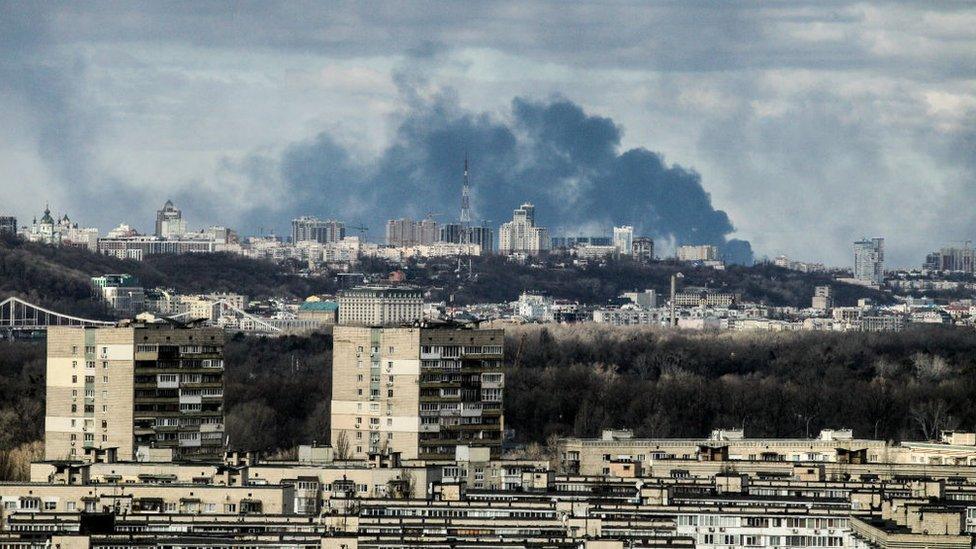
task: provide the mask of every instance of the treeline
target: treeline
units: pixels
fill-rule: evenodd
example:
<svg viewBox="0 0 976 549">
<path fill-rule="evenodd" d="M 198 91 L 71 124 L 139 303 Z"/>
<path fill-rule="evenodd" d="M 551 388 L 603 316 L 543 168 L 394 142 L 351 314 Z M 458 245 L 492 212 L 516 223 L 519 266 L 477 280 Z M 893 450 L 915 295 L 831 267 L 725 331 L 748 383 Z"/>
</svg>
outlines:
<svg viewBox="0 0 976 549">
<path fill-rule="evenodd" d="M 644 264 L 625 258 L 575 267 L 569 258 L 549 257 L 543 266 L 515 263 L 499 255 L 472 259 L 470 268 L 463 262 L 459 270 L 456 260 L 426 260 L 414 263 L 405 270 L 409 282 L 433 289 L 434 299 L 451 300 L 458 304 L 514 301 L 522 291 L 541 292 L 556 298 L 574 300 L 589 304 L 605 303 L 627 291 L 655 289 L 663 302 L 669 293 L 671 275 L 682 272 L 681 287 L 705 287 L 741 295 L 744 300 L 776 306 L 809 307 L 816 285 L 832 285 L 837 305 L 854 305 L 859 298 L 870 298 L 879 303 L 891 303 L 891 296 L 873 289 L 835 282 L 827 273 L 802 273 L 764 264 L 748 267 L 731 265 L 724 270 L 692 266 L 674 261 L 660 261 Z"/>
<path fill-rule="evenodd" d="M 815 436 L 823 428 L 853 428 L 856 436 L 892 440 L 936 439 L 943 428 L 976 430 L 976 332 L 957 328 L 919 328 L 900 333 L 699 333 L 647 328 L 619 328 L 587 324 L 511 327 L 506 330 L 505 423 L 519 442 L 545 442 L 551 435 L 596 436 L 605 428 L 633 428 L 639 437 L 700 437 L 719 427 L 744 427 L 748 436 L 794 437 Z M 230 337 L 225 347 L 225 426 L 232 447 L 291 452 L 298 444 L 329 441 L 329 404 L 331 389 L 331 335 L 321 334 L 305 337 Z M 22 465 L 44 435 L 44 343 L 4 342 L 0 344 L 0 478 L 9 475 L 11 461 Z"/>
<path fill-rule="evenodd" d="M 507 336 L 506 422 L 522 441 L 543 441 L 549 434 L 597 436 L 603 428 L 632 427 L 638 436 L 669 437 L 703 436 L 716 427 L 744 427 L 749 436 L 814 436 L 823 428 L 853 428 L 857 436 L 895 440 L 932 439 L 944 428 L 976 429 L 976 405 L 972 398 L 976 385 L 976 331 L 947 328 L 920 328 L 897 334 L 841 333 L 742 333 L 706 334 L 637 328 L 613 329 L 596 325 L 544 327 L 534 326 L 511 329 Z"/>
</svg>

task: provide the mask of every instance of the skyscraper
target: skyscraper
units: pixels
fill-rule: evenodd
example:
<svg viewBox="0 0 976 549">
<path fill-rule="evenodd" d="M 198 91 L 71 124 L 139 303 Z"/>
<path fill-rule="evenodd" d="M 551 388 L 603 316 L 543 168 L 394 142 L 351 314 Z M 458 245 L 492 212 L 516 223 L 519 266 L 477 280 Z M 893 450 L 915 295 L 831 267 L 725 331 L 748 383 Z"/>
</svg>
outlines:
<svg viewBox="0 0 976 549">
<path fill-rule="evenodd" d="M 616 252 L 621 255 L 631 255 L 633 251 L 634 232 L 632 226 L 613 227 L 613 246 L 616 248 Z"/>
<path fill-rule="evenodd" d="M 0 216 L 0 235 L 6 234 L 13 235 L 17 234 L 18 229 L 17 222 L 17 218 L 13 216 Z"/>
<path fill-rule="evenodd" d="M 854 258 L 853 278 L 861 282 L 879 285 L 884 282 L 884 238 L 877 237 L 869 239 L 865 238 L 853 243 Z"/>
<path fill-rule="evenodd" d="M 535 222 L 535 207 L 530 203 L 524 203 L 513 212 L 513 220 L 502 225 L 499 232 L 499 252 L 506 254 L 519 253 L 536 254 L 550 249 L 550 240 L 548 230 L 544 227 L 536 227 Z"/>
<path fill-rule="evenodd" d="M 308 241 L 323 243 L 332 243 L 340 241 L 345 237 L 345 228 L 344 223 L 336 220 L 320 220 L 313 216 L 303 216 L 292 220 L 292 242 L 296 243 Z"/>
<path fill-rule="evenodd" d="M 187 233 L 186 224 L 182 217 L 182 212 L 173 205 L 172 201 L 167 200 L 162 209 L 157 210 L 155 226 L 155 235 L 164 238 L 175 238 Z"/>
<path fill-rule="evenodd" d="M 645 263 L 654 259 L 654 242 L 652 238 L 648 237 L 638 237 L 633 240 L 632 247 L 635 260 Z"/>
</svg>

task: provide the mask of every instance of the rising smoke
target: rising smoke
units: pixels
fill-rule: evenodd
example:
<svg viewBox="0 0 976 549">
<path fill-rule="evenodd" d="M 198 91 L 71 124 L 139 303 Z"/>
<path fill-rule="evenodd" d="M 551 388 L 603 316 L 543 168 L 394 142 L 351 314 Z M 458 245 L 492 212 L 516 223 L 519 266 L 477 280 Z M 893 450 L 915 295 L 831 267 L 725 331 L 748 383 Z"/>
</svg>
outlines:
<svg viewBox="0 0 976 549">
<path fill-rule="evenodd" d="M 641 148 L 620 151 L 621 128 L 608 118 L 590 115 L 574 102 L 560 98 L 543 101 L 515 98 L 505 117 L 463 110 L 448 90 L 423 100 L 413 96 L 401 116 L 394 139 L 372 166 L 359 166 L 333 136 L 323 133 L 313 139 L 287 147 L 280 162 L 280 176 L 286 192 L 297 198 L 300 209 L 290 213 L 340 217 L 355 224 L 363 223 L 378 231 L 387 219 L 406 216 L 421 217 L 429 213 L 439 214 L 440 222 L 458 219 L 462 164 L 466 151 L 471 159 L 474 221 L 487 220 L 493 227 L 510 218 L 512 210 L 525 200 L 536 204 L 538 221 L 556 234 L 575 234 L 582 228 L 602 227 L 605 235 L 613 225 L 634 225 L 636 233 L 679 244 L 718 244 L 729 262 L 751 263 L 753 250 L 747 241 L 727 238 L 734 228 L 725 212 L 714 208 L 697 172 L 664 162 L 660 154 Z"/>
</svg>

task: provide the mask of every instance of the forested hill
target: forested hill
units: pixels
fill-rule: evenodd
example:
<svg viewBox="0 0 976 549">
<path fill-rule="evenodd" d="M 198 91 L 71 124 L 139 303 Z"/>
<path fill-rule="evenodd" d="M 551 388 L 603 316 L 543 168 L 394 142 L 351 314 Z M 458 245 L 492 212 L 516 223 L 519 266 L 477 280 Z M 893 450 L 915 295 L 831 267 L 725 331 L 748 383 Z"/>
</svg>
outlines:
<svg viewBox="0 0 976 549">
<path fill-rule="evenodd" d="M 13 295 L 60 312 L 92 318 L 106 318 L 104 306 L 93 299 L 89 277 L 110 273 L 123 273 L 135 275 L 145 287 L 168 287 L 184 293 L 209 292 L 233 292 L 259 298 L 278 296 L 304 298 L 311 294 L 335 291 L 329 277 L 301 277 L 271 263 L 225 253 L 151 256 L 144 261 L 121 260 L 73 247 L 56 247 L 27 242 L 14 238 L 0 239 L 0 299 Z"/>
<path fill-rule="evenodd" d="M 474 279 L 469 280 L 467 264 L 458 270 L 456 260 L 428 260 L 405 269 L 409 282 L 423 286 L 444 288 L 433 294 L 435 299 L 452 300 L 459 304 L 513 301 L 523 291 L 541 292 L 556 298 L 575 300 L 589 304 L 601 304 L 628 291 L 654 289 L 661 295 L 668 295 L 672 274 L 683 273 L 682 286 L 706 287 L 738 294 L 745 300 L 776 306 L 809 307 L 816 285 L 832 285 L 838 306 L 854 305 L 859 298 L 866 297 L 883 304 L 893 301 L 890 295 L 869 288 L 836 282 L 829 273 L 803 273 L 769 265 L 731 266 L 724 270 L 694 266 L 673 261 L 659 261 L 643 264 L 625 258 L 580 266 L 570 264 L 566 258 L 553 257 L 540 264 L 517 264 L 497 255 L 475 259 L 469 267 Z"/>
</svg>

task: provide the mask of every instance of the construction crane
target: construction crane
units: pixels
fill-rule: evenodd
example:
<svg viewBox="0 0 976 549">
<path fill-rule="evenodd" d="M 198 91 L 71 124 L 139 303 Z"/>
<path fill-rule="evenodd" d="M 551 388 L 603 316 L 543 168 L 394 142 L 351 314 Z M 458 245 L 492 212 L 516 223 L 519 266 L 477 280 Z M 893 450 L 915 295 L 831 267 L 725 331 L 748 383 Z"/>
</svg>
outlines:
<svg viewBox="0 0 976 549">
<path fill-rule="evenodd" d="M 368 234 L 369 228 L 361 224 L 358 226 L 351 227 L 351 228 L 358 231 L 361 236 L 361 238 L 364 243 L 368 241 Z"/>
</svg>

